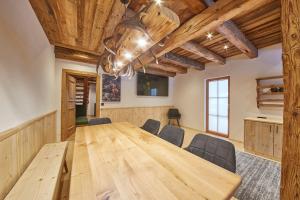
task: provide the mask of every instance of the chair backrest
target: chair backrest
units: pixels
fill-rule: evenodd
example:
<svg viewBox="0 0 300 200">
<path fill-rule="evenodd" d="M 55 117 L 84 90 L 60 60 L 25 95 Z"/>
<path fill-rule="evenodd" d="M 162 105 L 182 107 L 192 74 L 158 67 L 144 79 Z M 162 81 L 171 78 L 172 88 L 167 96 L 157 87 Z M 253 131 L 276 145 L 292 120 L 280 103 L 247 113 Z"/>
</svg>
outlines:
<svg viewBox="0 0 300 200">
<path fill-rule="evenodd" d="M 151 133 L 155 135 L 157 135 L 160 127 L 160 121 L 155 120 L 151 119 L 148 119 L 145 123 L 141 128 L 146 131 Z"/>
<path fill-rule="evenodd" d="M 159 137 L 179 147 L 181 147 L 183 143 L 184 137 L 184 130 L 180 128 L 170 125 L 166 125 L 161 131 L 159 134 Z"/>
<path fill-rule="evenodd" d="M 175 118 L 180 117 L 181 114 L 180 114 L 178 109 L 174 108 L 170 109 L 169 109 L 168 113 L 168 117 L 171 118 Z"/>
<path fill-rule="evenodd" d="M 236 161 L 235 148 L 233 144 L 227 141 L 217 138 L 202 134 L 197 134 L 193 139 L 191 143 L 186 149 L 188 151 L 202 158 L 228 170 L 235 173 L 236 171 Z"/>
<path fill-rule="evenodd" d="M 112 123 L 110 118 L 93 118 L 95 119 L 90 119 L 89 121 L 89 125 L 95 125 L 108 124 Z"/>
</svg>

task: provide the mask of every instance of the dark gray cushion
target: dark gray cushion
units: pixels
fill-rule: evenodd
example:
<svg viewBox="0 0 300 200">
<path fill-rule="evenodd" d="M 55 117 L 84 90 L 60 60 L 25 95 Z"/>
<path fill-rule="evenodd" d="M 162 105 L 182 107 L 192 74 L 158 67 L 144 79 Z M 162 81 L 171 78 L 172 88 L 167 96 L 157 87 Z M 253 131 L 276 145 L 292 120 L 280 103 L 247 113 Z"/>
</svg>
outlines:
<svg viewBox="0 0 300 200">
<path fill-rule="evenodd" d="M 155 135 L 157 135 L 160 127 L 160 122 L 156 120 L 150 119 L 149 118 L 141 128 L 146 131 L 151 133 Z"/>
<path fill-rule="evenodd" d="M 227 141 L 206 135 L 202 134 L 197 134 L 193 139 L 191 143 L 186 149 L 188 151 L 200 157 L 213 163 L 230 171 L 235 173 L 236 171 L 236 163 L 235 148 L 233 144 Z"/>
<path fill-rule="evenodd" d="M 95 119 L 90 119 L 89 121 L 89 125 L 95 125 L 108 124 L 112 123 L 110 118 L 93 118 Z"/>
<path fill-rule="evenodd" d="M 184 137 L 184 130 L 180 128 L 170 125 L 166 125 L 161 131 L 159 134 L 159 137 L 179 147 L 181 147 L 183 143 Z"/>
<path fill-rule="evenodd" d="M 181 118 L 181 114 L 180 114 L 178 109 L 174 108 L 173 109 L 169 109 L 168 114 L 168 119 L 180 119 Z"/>
</svg>

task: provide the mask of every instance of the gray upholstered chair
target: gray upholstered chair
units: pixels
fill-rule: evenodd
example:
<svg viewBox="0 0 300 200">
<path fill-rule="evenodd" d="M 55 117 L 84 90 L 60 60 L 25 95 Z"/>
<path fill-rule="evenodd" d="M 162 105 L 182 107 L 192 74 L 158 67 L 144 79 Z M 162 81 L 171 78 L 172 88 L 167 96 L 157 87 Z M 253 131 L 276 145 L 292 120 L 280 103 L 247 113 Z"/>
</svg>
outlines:
<svg viewBox="0 0 300 200">
<path fill-rule="evenodd" d="M 202 134 L 197 134 L 193 139 L 190 145 L 186 148 L 185 149 L 190 152 L 200 157 L 217 165 L 234 173 L 236 172 L 236 163 L 235 148 L 233 144 L 227 141 L 217 138 Z"/>
<path fill-rule="evenodd" d="M 142 129 L 155 135 L 157 135 L 160 127 L 160 121 L 155 120 L 151 119 L 148 119 L 145 123 L 141 128 Z"/>
<path fill-rule="evenodd" d="M 180 128 L 170 125 L 166 125 L 161 131 L 159 134 L 159 137 L 179 147 L 181 147 L 183 143 L 184 137 L 184 130 Z"/>
<path fill-rule="evenodd" d="M 93 118 L 95 119 L 90 119 L 89 121 L 89 125 L 95 125 L 108 124 L 112 123 L 110 118 Z"/>
<path fill-rule="evenodd" d="M 181 117 L 181 114 L 180 114 L 178 109 L 176 108 L 171 108 L 170 110 L 169 108 L 168 115 L 167 113 L 169 121 L 168 123 L 170 126 L 171 119 L 176 119 L 177 121 L 178 126 L 180 127 L 180 125 L 179 121 Z"/>
</svg>

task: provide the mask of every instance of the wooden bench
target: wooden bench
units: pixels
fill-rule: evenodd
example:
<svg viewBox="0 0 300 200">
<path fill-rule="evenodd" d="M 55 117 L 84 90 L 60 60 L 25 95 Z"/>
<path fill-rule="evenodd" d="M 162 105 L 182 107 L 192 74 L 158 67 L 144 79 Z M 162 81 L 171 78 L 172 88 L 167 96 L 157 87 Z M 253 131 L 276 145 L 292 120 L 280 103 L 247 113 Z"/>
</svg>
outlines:
<svg viewBox="0 0 300 200">
<path fill-rule="evenodd" d="M 20 178 L 12 189 L 6 197 L 5 200 L 50 200 L 57 199 L 59 192 L 60 178 L 61 176 L 67 148 L 67 142 L 63 142 L 59 143 L 53 143 L 44 145 Z"/>
</svg>

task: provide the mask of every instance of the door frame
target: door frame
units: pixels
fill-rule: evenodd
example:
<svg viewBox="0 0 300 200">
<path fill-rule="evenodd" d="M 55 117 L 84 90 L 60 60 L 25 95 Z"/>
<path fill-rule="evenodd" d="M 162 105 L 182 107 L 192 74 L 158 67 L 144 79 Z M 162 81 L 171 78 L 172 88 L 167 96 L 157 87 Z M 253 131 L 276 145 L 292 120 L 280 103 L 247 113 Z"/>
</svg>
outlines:
<svg viewBox="0 0 300 200">
<path fill-rule="evenodd" d="M 79 71 L 75 70 L 67 69 L 62 69 L 62 75 L 61 94 L 61 139 L 62 141 L 66 139 L 64 136 L 63 128 L 64 126 L 65 113 L 63 112 L 63 108 L 67 106 L 66 105 L 64 99 L 66 98 L 67 92 L 67 84 L 66 86 L 67 80 L 67 75 L 75 76 L 90 77 L 96 78 L 96 117 L 100 117 L 100 108 L 101 86 L 102 82 L 101 81 L 101 76 L 96 73 L 90 72 Z"/>
<path fill-rule="evenodd" d="M 206 79 L 206 100 L 205 104 L 206 108 L 206 132 L 214 135 L 223 137 L 228 138 L 229 138 L 230 132 L 230 76 L 225 76 L 221 77 L 208 79 Z M 222 80 L 223 80 L 226 79 L 228 80 L 228 134 L 226 135 L 216 132 L 208 130 L 209 120 L 209 116 L 208 118 L 209 112 L 209 82 L 211 81 Z"/>
</svg>

